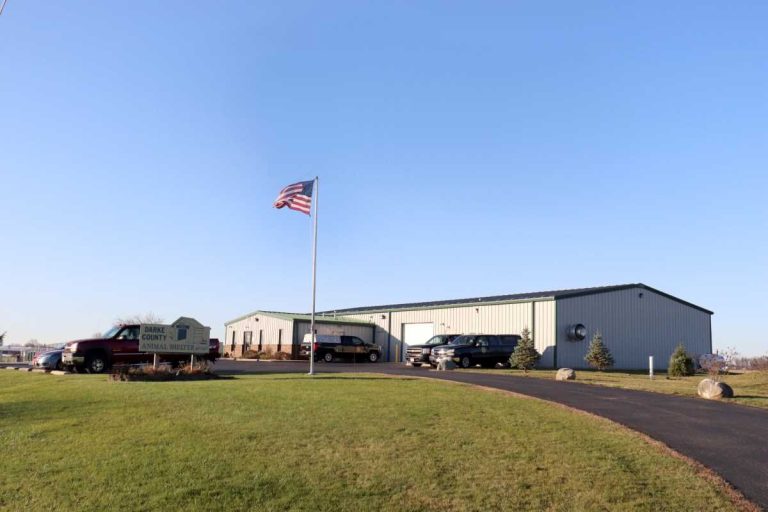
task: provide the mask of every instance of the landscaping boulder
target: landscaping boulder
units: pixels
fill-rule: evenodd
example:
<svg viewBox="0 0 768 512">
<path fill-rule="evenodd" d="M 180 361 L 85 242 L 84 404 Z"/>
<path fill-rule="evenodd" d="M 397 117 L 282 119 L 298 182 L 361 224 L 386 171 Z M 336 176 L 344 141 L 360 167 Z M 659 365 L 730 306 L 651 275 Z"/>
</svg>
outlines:
<svg viewBox="0 0 768 512">
<path fill-rule="evenodd" d="M 448 357 L 442 357 L 437 360 L 437 370 L 442 371 L 455 369 L 458 366 Z"/>
<path fill-rule="evenodd" d="M 730 386 L 723 382 L 717 382 L 708 378 L 701 381 L 698 386 L 698 395 L 707 399 L 713 399 L 732 398 L 734 394 L 733 390 Z"/>
<path fill-rule="evenodd" d="M 576 380 L 576 373 L 573 369 L 567 368 L 562 368 L 557 371 L 556 377 L 555 377 L 557 381 Z"/>
</svg>

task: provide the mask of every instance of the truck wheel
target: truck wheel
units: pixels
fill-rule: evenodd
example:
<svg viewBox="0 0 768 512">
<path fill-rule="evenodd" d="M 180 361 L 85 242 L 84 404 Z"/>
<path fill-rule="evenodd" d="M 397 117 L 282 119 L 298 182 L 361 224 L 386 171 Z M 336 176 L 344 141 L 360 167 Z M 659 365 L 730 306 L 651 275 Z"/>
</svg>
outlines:
<svg viewBox="0 0 768 512">
<path fill-rule="evenodd" d="M 368 354 L 368 358 L 369 362 L 373 363 L 377 362 L 379 358 L 379 354 L 376 352 L 371 352 Z"/>
<path fill-rule="evenodd" d="M 332 362 L 333 360 L 333 354 L 329 352 L 328 352 L 323 355 L 323 360 L 328 363 Z"/>
<path fill-rule="evenodd" d="M 460 363 L 462 368 L 469 368 L 471 365 L 471 361 L 469 357 L 467 356 L 465 356 L 461 358 Z"/>
<path fill-rule="evenodd" d="M 86 358 L 85 366 L 87 373 L 103 373 L 107 368 L 107 362 L 105 357 L 101 354 L 94 354 Z"/>
</svg>

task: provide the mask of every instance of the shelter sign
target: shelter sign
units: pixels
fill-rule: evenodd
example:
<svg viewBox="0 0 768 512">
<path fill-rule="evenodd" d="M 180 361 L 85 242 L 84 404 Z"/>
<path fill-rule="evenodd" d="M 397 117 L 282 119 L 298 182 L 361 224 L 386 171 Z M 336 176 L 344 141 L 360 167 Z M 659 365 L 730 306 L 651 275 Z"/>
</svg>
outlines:
<svg viewBox="0 0 768 512">
<path fill-rule="evenodd" d="M 143 352 L 164 353 L 204 354 L 209 352 L 210 328 L 203 326 L 192 319 L 185 319 L 192 321 L 178 322 L 171 325 L 157 324 L 141 324 L 139 336 L 139 350 Z"/>
</svg>

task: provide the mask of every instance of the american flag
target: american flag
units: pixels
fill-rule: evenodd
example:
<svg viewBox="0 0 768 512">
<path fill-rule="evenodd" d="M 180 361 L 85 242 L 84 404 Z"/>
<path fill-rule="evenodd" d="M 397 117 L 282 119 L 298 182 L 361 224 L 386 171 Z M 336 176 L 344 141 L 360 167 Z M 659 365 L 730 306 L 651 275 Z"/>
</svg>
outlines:
<svg viewBox="0 0 768 512">
<path fill-rule="evenodd" d="M 309 215 L 311 207 L 313 188 L 313 181 L 306 181 L 289 185 L 282 189 L 274 203 L 274 207 L 280 209 L 286 206 L 289 208 Z"/>
</svg>

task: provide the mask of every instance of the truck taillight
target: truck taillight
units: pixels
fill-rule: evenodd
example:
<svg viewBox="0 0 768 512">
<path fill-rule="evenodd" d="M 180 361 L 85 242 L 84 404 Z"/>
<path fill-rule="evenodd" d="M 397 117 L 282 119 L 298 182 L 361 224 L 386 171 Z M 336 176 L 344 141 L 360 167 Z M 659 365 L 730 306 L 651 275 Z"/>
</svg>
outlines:
<svg viewBox="0 0 768 512">
<path fill-rule="evenodd" d="M 313 351 L 316 352 L 317 352 L 318 348 L 318 344 L 316 341 L 313 345 Z"/>
</svg>

